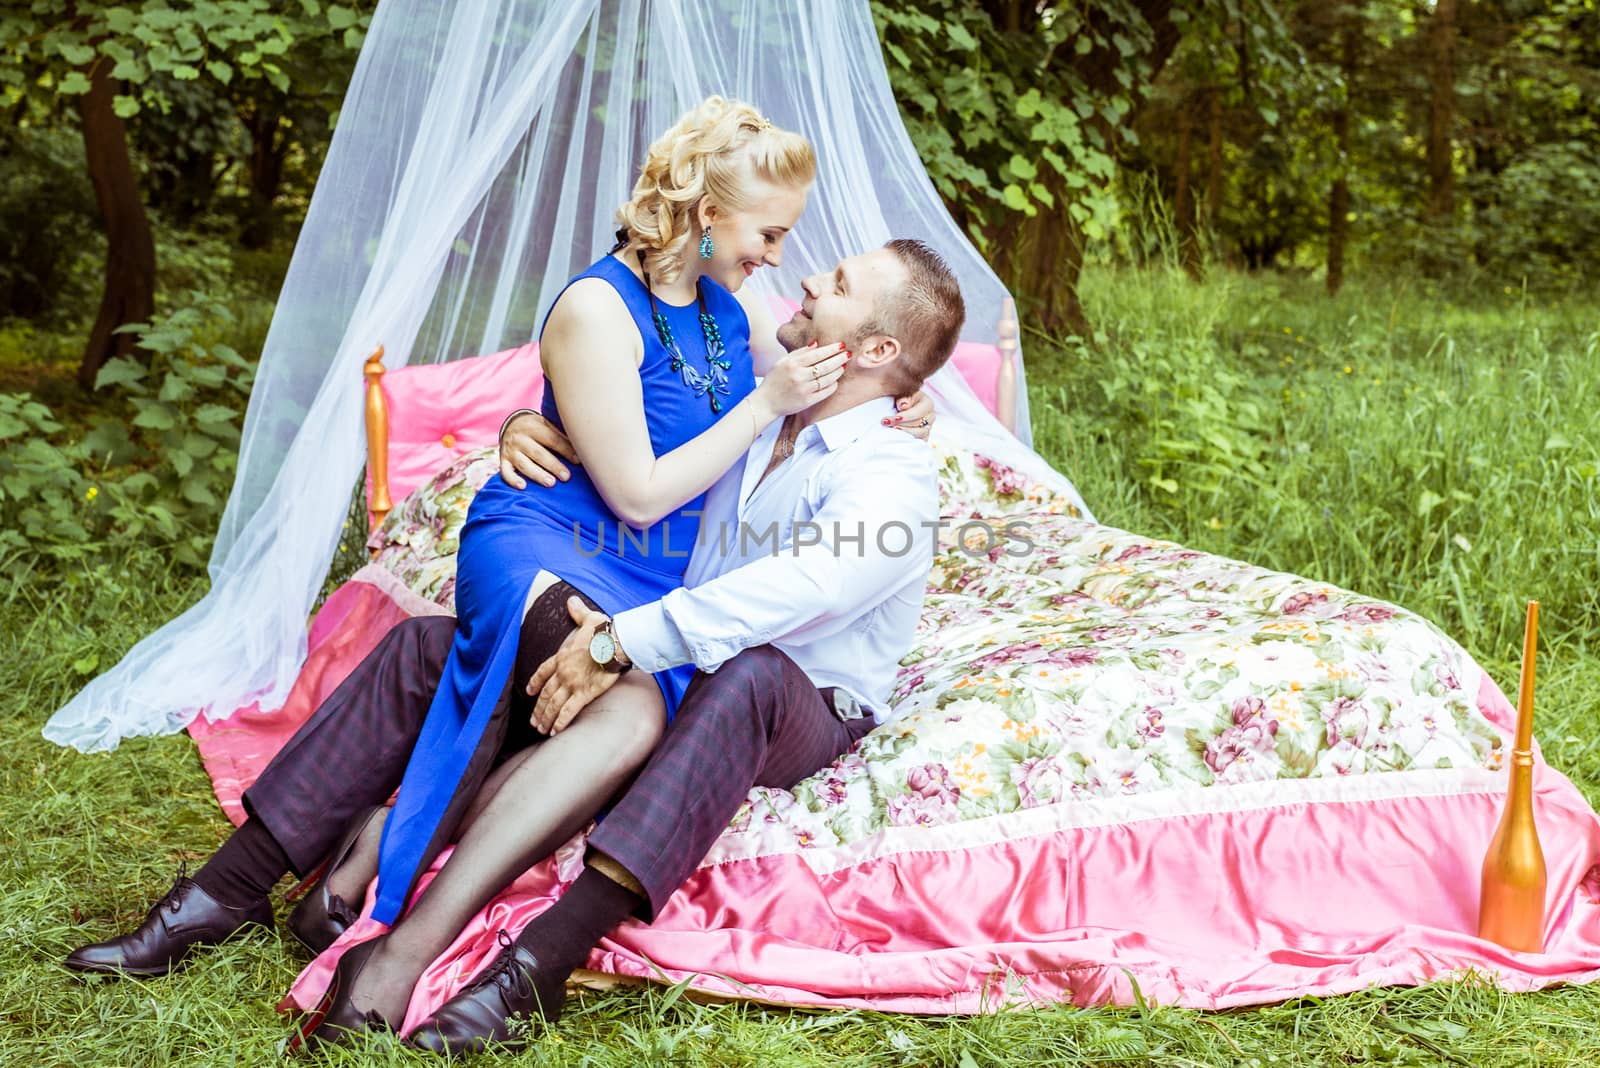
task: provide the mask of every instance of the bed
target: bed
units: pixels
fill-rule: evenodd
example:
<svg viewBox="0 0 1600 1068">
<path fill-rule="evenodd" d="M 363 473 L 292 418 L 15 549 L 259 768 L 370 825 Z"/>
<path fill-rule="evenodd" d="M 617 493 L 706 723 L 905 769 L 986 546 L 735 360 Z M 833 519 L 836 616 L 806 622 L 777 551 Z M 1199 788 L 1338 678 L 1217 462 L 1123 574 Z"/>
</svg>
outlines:
<svg viewBox="0 0 1600 1068">
<path fill-rule="evenodd" d="M 1543 953 L 1516 953 L 1475 937 L 1479 867 L 1503 803 L 1513 713 L 1498 687 L 1457 643 L 1411 611 L 1328 585 L 1092 523 L 1074 498 L 942 438 L 935 425 L 944 529 L 914 649 L 900 664 L 892 702 L 901 715 L 792 791 L 755 789 L 698 870 L 651 925 L 626 923 L 591 956 L 588 982 L 683 981 L 706 995 L 920 1013 L 973 1012 L 1039 1002 L 1168 1004 L 1216 1008 L 1478 973 L 1513 990 L 1600 976 L 1600 821 L 1570 781 L 1536 757 L 1535 804 L 1549 871 Z M 286 705 L 192 726 L 226 811 L 239 820 L 238 797 L 275 750 L 392 624 L 411 616 L 452 611 L 456 540 L 473 492 L 497 469 L 491 442 L 506 409 L 536 404 L 536 354 L 528 347 L 489 357 L 369 376 L 368 428 L 374 435 L 372 561 L 330 597 L 312 625 L 310 658 Z M 551 902 L 581 866 L 582 834 L 495 899 L 418 985 L 405 1026 L 417 1024 L 495 954 L 497 928 L 515 929 Z M 323 989 L 339 946 L 304 971 L 289 1000 L 300 1005 Z M 1008 553 L 969 519 L 1023 531 L 1033 551 Z M 997 378 L 1011 354 L 993 349 L 963 373 Z"/>
</svg>

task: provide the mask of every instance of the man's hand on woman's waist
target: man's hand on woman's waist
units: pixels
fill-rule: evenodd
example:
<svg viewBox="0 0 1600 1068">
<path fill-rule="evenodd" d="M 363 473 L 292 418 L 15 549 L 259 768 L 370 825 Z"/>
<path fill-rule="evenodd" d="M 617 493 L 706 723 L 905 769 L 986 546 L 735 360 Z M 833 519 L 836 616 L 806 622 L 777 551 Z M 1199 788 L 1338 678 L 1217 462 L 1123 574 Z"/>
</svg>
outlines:
<svg viewBox="0 0 1600 1068">
<path fill-rule="evenodd" d="M 506 483 L 516 489 L 526 489 L 526 479 L 531 479 L 546 487 L 554 486 L 556 480 L 567 481 L 571 472 L 562 462 L 562 458 L 575 465 L 580 463 L 573 446 L 565 434 L 540 414 L 530 409 L 521 409 L 511 414 L 502 425 L 499 440 L 500 474 Z"/>
</svg>

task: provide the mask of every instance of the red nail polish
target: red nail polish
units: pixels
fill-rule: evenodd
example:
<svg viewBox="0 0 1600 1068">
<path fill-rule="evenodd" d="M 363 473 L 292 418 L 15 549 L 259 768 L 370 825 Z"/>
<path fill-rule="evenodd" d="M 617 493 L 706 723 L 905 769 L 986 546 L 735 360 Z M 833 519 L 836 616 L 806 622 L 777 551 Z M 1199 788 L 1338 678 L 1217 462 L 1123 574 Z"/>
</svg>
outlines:
<svg viewBox="0 0 1600 1068">
<path fill-rule="evenodd" d="M 883 425 L 888 426 L 891 424 L 891 420 L 886 417 L 881 420 Z"/>
</svg>

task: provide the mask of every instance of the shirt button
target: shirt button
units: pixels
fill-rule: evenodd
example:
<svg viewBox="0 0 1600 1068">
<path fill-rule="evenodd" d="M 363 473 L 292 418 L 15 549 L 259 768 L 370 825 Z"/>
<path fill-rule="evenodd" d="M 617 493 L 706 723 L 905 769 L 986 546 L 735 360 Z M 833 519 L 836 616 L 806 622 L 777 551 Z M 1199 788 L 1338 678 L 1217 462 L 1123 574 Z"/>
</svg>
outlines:
<svg viewBox="0 0 1600 1068">
<path fill-rule="evenodd" d="M 654 666 L 655 670 L 661 670 L 665 669 L 667 665 L 665 659 L 658 657 Z"/>
</svg>

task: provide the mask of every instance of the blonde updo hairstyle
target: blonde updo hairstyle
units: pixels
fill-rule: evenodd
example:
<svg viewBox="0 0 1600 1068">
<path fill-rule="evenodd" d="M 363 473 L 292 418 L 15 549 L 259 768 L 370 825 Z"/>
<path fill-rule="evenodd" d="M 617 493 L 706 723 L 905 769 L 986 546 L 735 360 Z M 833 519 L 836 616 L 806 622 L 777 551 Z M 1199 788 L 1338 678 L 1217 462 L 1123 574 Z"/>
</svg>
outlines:
<svg viewBox="0 0 1600 1068">
<path fill-rule="evenodd" d="M 667 283 L 679 277 L 686 246 L 700 236 L 695 213 L 706 196 L 727 212 L 746 210 L 752 205 L 752 177 L 783 188 L 807 188 L 815 179 L 815 156 L 811 144 L 799 134 L 776 127 L 748 103 L 711 96 L 682 117 L 651 145 L 630 200 L 618 209 L 615 220 L 645 249 L 646 269 L 657 279 Z"/>
</svg>

